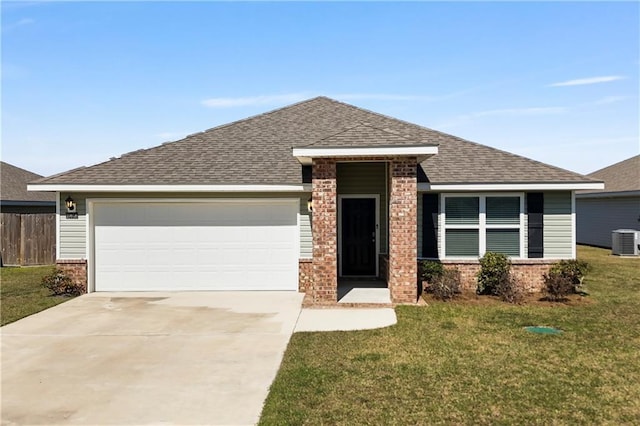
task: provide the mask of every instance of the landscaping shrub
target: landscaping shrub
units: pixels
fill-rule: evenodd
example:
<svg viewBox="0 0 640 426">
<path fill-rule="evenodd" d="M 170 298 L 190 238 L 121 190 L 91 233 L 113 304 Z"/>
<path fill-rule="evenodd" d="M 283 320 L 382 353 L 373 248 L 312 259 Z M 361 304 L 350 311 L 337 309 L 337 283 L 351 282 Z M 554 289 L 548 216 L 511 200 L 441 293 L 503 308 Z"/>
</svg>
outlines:
<svg viewBox="0 0 640 426">
<path fill-rule="evenodd" d="M 477 275 L 477 294 L 490 295 L 494 295 L 499 296 L 499 289 L 506 286 L 507 282 L 510 278 L 510 273 L 511 263 L 508 257 L 502 253 L 487 252 L 480 260 L 480 270 Z"/>
<path fill-rule="evenodd" d="M 570 294 L 577 293 L 582 285 L 584 277 L 590 269 L 590 265 L 587 262 L 579 260 L 563 260 L 552 265 L 548 274 L 543 275 L 545 286 L 545 291 L 548 300 L 555 301 L 560 301 L 565 299 Z"/>
<path fill-rule="evenodd" d="M 545 274 L 543 277 L 545 286 L 545 291 L 547 300 L 554 301 L 563 301 L 570 294 L 574 293 L 575 289 L 575 285 L 569 277 L 562 274 L 562 273 L 549 271 L 549 274 Z"/>
<path fill-rule="evenodd" d="M 502 301 L 517 304 L 523 302 L 525 295 L 525 291 L 523 287 L 515 275 L 509 272 L 506 279 L 502 280 L 497 284 L 496 293 Z"/>
<path fill-rule="evenodd" d="M 55 295 L 77 296 L 83 293 L 83 288 L 81 284 L 76 283 L 62 270 L 57 269 L 50 274 L 46 275 L 42 278 L 42 285 L 49 290 Z"/>
<path fill-rule="evenodd" d="M 442 276 L 444 272 L 444 268 L 442 263 L 435 261 L 425 260 L 420 263 L 421 279 L 431 284 L 438 278 Z"/>
<path fill-rule="evenodd" d="M 578 292 L 578 290 L 582 285 L 584 278 L 591 268 L 589 264 L 585 261 L 574 259 L 570 260 L 562 260 L 554 264 L 550 269 L 550 274 L 558 274 L 570 280 L 574 287 L 573 291 Z"/>
<path fill-rule="evenodd" d="M 444 269 L 443 267 L 442 273 L 429 282 L 428 291 L 433 294 L 434 298 L 441 300 L 449 300 L 453 298 L 458 294 L 461 293 L 461 284 L 460 271 L 456 269 Z"/>
</svg>

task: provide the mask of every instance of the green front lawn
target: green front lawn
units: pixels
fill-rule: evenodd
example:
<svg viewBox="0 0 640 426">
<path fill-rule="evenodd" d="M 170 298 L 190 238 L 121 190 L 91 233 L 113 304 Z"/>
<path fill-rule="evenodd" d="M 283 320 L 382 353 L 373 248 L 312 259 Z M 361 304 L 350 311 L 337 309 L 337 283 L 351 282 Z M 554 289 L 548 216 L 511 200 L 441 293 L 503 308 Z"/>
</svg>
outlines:
<svg viewBox="0 0 640 426">
<path fill-rule="evenodd" d="M 4 325 L 33 314 L 68 300 L 70 297 L 56 296 L 50 296 L 50 291 L 41 286 L 41 280 L 43 276 L 53 271 L 54 266 L 40 266 L 36 267 L 5 267 L 0 269 L 0 325 Z"/>
<path fill-rule="evenodd" d="M 610 424 L 640 424 L 640 259 L 625 259 L 609 256 L 609 250 L 579 247 L 578 257 L 593 264 L 593 270 L 584 281 L 591 303 L 551 306 L 434 302 L 425 307 L 403 306 L 397 308 L 398 324 L 390 328 L 367 331 L 294 334 L 263 410 L 261 424 Z M 523 327 L 532 325 L 554 326 L 565 331 L 560 335 L 539 335 L 524 331 Z"/>
</svg>

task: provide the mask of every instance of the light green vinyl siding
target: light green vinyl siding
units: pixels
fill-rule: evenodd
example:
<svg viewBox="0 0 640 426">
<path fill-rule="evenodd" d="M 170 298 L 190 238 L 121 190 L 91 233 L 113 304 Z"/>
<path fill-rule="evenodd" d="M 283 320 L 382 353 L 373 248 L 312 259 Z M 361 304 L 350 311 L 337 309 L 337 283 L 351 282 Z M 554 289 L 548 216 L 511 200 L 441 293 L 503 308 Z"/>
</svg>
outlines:
<svg viewBox="0 0 640 426">
<path fill-rule="evenodd" d="M 300 216 L 300 259 L 311 259 L 313 250 L 311 219 L 309 211 L 307 209 L 307 202 L 311 195 L 310 193 L 300 197 L 300 206 L 299 210 Z"/>
<path fill-rule="evenodd" d="M 76 194 L 61 193 L 60 198 L 61 202 L 60 229 L 60 259 L 77 259 L 86 258 L 87 237 L 86 230 L 86 199 L 112 198 L 167 199 L 200 198 L 204 200 L 214 198 L 291 198 L 296 197 L 300 199 L 300 258 L 312 258 L 312 247 L 311 224 L 306 201 L 311 197 L 310 193 L 299 194 L 283 193 L 218 193 L 214 194 L 192 193 L 93 193 Z M 77 202 L 78 219 L 67 219 L 64 214 L 64 199 L 70 195 Z"/>
<path fill-rule="evenodd" d="M 59 251 L 60 259 L 82 259 L 86 258 L 86 247 L 87 243 L 86 228 L 86 206 L 85 199 L 75 194 L 71 194 L 76 204 L 76 210 L 79 216 L 75 219 L 66 219 L 66 209 L 64 200 L 70 195 L 66 193 L 60 193 L 60 206 Z"/>
<path fill-rule="evenodd" d="M 387 205 L 388 207 L 387 195 L 386 163 L 356 162 L 354 163 L 337 163 L 337 191 L 338 195 L 358 194 L 376 194 L 380 196 L 379 209 L 380 231 L 380 253 L 387 253 Z"/>
<path fill-rule="evenodd" d="M 572 258 L 573 252 L 571 198 L 571 192 L 567 191 L 565 192 L 545 192 L 544 197 L 543 238 L 545 258 Z"/>
</svg>

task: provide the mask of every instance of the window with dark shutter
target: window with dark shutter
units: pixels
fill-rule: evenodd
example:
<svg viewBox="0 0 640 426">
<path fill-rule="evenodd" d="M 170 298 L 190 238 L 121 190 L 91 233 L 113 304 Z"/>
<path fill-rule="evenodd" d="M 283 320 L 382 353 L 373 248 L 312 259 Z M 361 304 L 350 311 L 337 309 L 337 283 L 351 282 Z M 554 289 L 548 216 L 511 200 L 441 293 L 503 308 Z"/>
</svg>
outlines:
<svg viewBox="0 0 640 426">
<path fill-rule="evenodd" d="M 510 257 L 517 258 L 525 257 L 524 199 L 523 194 L 515 193 L 496 193 L 492 194 L 478 194 L 473 196 L 465 194 L 445 194 L 443 198 L 444 202 L 444 219 L 440 242 L 446 258 L 474 258 L 481 256 L 490 251 L 504 254 Z"/>
</svg>

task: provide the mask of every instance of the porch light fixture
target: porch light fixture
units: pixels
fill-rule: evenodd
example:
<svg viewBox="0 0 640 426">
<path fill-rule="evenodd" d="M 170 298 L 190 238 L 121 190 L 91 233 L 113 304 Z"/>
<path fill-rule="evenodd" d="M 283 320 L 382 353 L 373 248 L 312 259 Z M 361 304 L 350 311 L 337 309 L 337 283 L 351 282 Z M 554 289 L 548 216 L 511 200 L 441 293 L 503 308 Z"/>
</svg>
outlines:
<svg viewBox="0 0 640 426">
<path fill-rule="evenodd" d="M 307 208 L 309 212 L 312 212 L 313 210 L 313 202 L 312 198 L 309 198 L 307 202 Z"/>
<path fill-rule="evenodd" d="M 65 199 L 65 203 L 67 210 L 67 212 L 75 212 L 76 210 L 76 202 L 69 196 Z"/>
<path fill-rule="evenodd" d="M 76 209 L 76 202 L 69 196 L 65 199 L 66 213 L 65 217 L 68 219 L 78 219 L 78 213 Z"/>
</svg>

